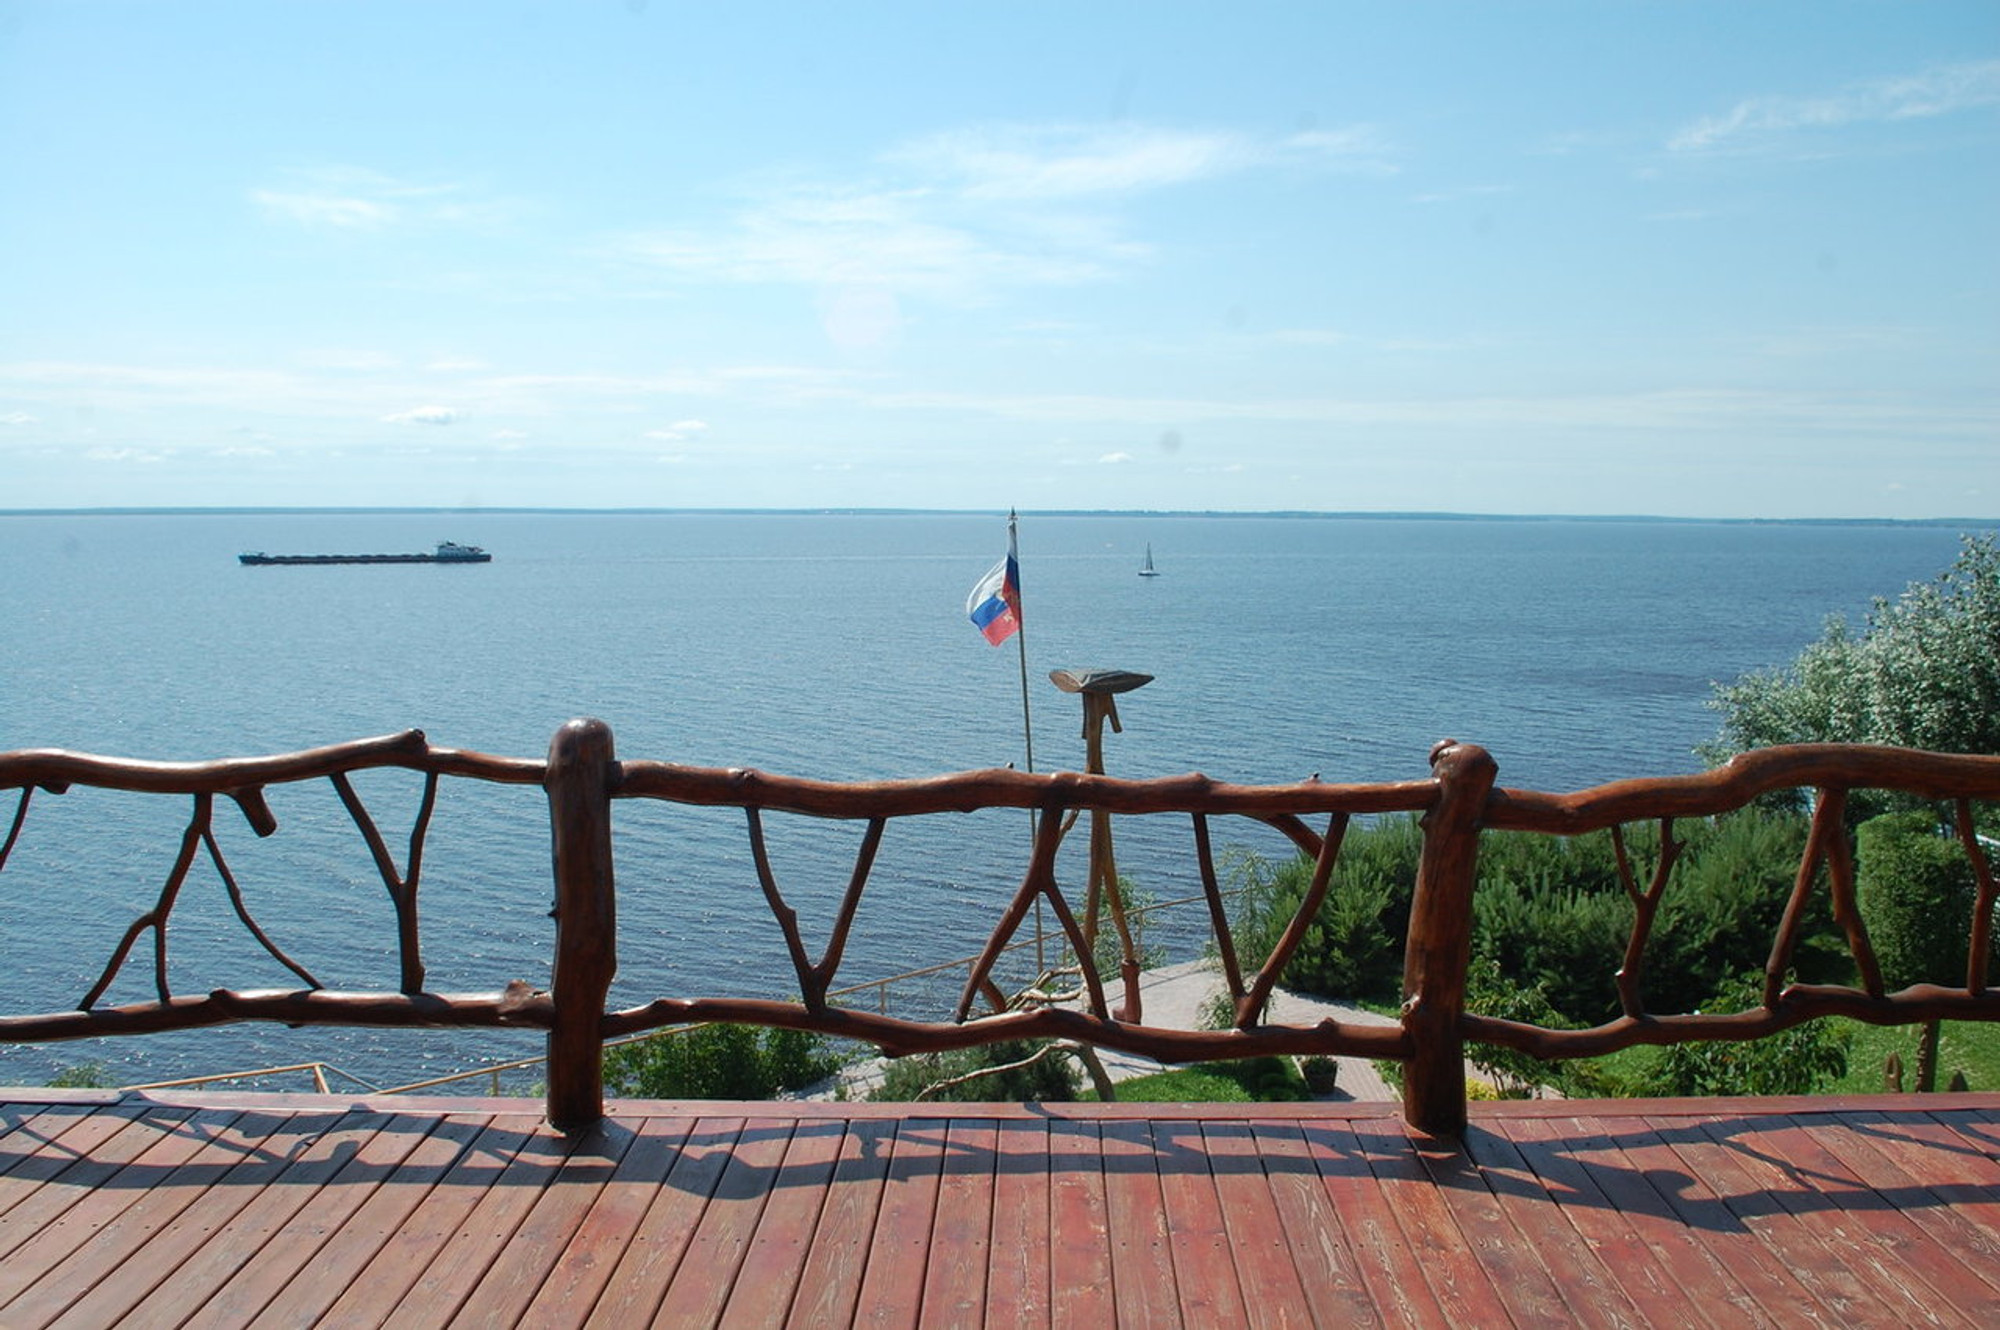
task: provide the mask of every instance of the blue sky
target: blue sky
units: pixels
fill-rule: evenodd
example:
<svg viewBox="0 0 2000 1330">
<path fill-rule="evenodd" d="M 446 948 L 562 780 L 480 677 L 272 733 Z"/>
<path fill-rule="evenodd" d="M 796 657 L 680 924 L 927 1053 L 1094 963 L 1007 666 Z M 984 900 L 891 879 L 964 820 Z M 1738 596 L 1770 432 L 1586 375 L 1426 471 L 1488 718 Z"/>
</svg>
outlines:
<svg viewBox="0 0 2000 1330">
<path fill-rule="evenodd" d="M 137 505 L 682 506 L 1408 510 L 1745 517 L 1985 517 L 2000 506 L 2000 5 L 1977 3 L 1214 4 L 116 3 L 0 3 L 0 508 Z"/>
</svg>

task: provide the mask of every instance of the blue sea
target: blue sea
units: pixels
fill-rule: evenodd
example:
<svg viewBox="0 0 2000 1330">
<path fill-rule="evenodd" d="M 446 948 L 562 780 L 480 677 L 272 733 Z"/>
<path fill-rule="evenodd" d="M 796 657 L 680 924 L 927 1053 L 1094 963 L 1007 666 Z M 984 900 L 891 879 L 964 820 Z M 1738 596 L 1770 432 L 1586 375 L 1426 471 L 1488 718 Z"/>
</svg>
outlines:
<svg viewBox="0 0 2000 1330">
<path fill-rule="evenodd" d="M 621 756 L 833 779 L 908 777 L 1026 762 L 1020 655 L 987 645 L 964 618 L 965 594 L 1007 548 L 1004 515 L 472 513 L 50 514 L 0 517 L 0 750 L 47 747 L 158 761 L 270 754 L 419 727 L 438 745 L 539 759 L 564 720 L 590 714 L 611 724 Z M 1434 741 L 1449 736 L 1489 747 L 1506 785 L 1557 790 L 1700 769 L 1693 749 L 1716 731 L 1711 684 L 1791 660 L 1834 613 L 1850 617 L 1951 565 L 1961 531 L 1935 526 L 1293 517 L 1024 515 L 1019 532 L 1035 768 L 1081 768 L 1080 706 L 1046 680 L 1051 669 L 1117 668 L 1156 676 L 1118 701 L 1124 732 L 1107 736 L 1107 769 L 1132 778 L 1195 772 L 1239 782 L 1419 779 Z M 189 801 L 80 791 L 37 797 L 0 887 L 5 1013 L 71 1008 L 168 877 Z M 786 956 L 750 868 L 741 816 L 620 804 L 621 1003 L 670 994 L 790 994 Z M 514 977 L 546 985 L 551 929 L 545 804 L 538 789 L 446 781 L 426 851 L 421 902 L 432 989 L 492 991 Z M 223 810 L 217 832 L 251 914 L 329 987 L 395 986 L 388 901 L 360 839 L 325 782 L 275 791 L 280 834 L 260 843 Z M 1024 867 L 1026 827 L 997 813 L 893 829 L 840 980 L 869 980 L 976 951 Z M 0 1082 L 41 1082 L 61 1067 L 95 1062 L 120 1083 L 321 1058 L 381 1085 L 538 1053 L 534 1032 L 299 1031 L 251 1026 L 178 1035 L 0 1049 Z M 295 983 L 247 937 L 213 871 L 198 867 L 172 914 L 170 980 L 176 993 Z M 817 937 L 844 887 L 858 833 L 838 824 L 775 819 L 771 837 L 781 885 Z M 1119 824 L 1120 867 L 1160 899 L 1197 890 L 1181 827 Z M 414 552 L 448 539 L 486 546 L 495 561 L 479 566 L 240 567 L 237 552 Z M 356 782 L 399 854 L 416 808 L 417 781 L 369 772 Z M 147 934 L 108 999 L 143 1000 L 153 992 Z M 1167 928 L 1156 941 L 1172 950 L 1197 943 Z M 1136 576 L 1149 543 L 1162 576 Z M 1245 829 L 1244 849 L 1281 851 Z"/>
</svg>

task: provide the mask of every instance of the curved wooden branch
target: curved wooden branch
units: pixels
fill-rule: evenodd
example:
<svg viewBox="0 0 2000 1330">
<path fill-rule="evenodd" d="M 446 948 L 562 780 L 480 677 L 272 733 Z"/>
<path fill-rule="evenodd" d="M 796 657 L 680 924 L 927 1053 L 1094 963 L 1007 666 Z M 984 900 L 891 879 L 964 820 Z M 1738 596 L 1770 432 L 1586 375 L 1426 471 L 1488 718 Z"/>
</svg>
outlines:
<svg viewBox="0 0 2000 1330">
<path fill-rule="evenodd" d="M 1625 780 L 1565 795 L 1502 788 L 1493 792 L 1483 816 L 1487 827 L 1497 830 L 1522 830 L 1572 835 L 1659 817 L 1691 818 L 1712 816 L 1736 810 L 1765 794 L 1799 788 L 1874 788 L 1903 790 L 1937 802 L 1961 798 L 2000 800 L 2000 756 L 1967 756 L 1863 745 L 1808 744 L 1774 747 L 1741 754 L 1719 768 L 1689 776 Z"/>
<path fill-rule="evenodd" d="M 329 776 L 342 802 L 363 837 L 397 919 L 399 946 L 400 990 L 407 994 L 422 992 L 425 972 L 421 957 L 417 904 L 417 872 L 421 859 L 420 845 L 435 800 L 436 774 L 427 775 L 425 793 L 412 834 L 411 866 L 407 873 L 399 871 L 376 824 L 353 787 L 345 771 L 333 771 Z"/>
<path fill-rule="evenodd" d="M 510 991 L 502 994 L 401 994 L 315 990 L 214 991 L 204 996 L 49 1014 L 0 1018 L 0 1040 L 30 1042 L 163 1032 L 253 1020 L 298 1025 L 398 1027 L 493 1026 L 548 1028 L 553 1022 L 553 1007 L 545 993 Z"/>
<path fill-rule="evenodd" d="M 3 870 L 22 830 L 28 811 L 34 786 L 23 786 L 14 816 L 4 842 L 0 842 L 0 870 Z"/>
<path fill-rule="evenodd" d="M 196 793 L 193 815 L 184 833 L 175 861 L 152 909 L 142 914 L 129 925 L 100 976 L 79 1005 L 79 1010 L 89 1010 L 111 985 L 141 933 L 153 930 L 155 982 L 160 1003 L 169 1002 L 166 930 L 169 916 L 203 839 L 208 833 L 212 815 L 212 794 Z"/>
<path fill-rule="evenodd" d="M 1260 1016 L 1279 977 L 1305 936 L 1329 889 L 1331 876 L 1349 820 L 1344 813 L 1334 813 L 1330 819 L 1307 892 L 1284 932 L 1257 972 L 1248 991 L 1237 999 L 1234 1013 L 1237 1029 L 1249 1028 Z"/>
<path fill-rule="evenodd" d="M 1245 992 L 1232 931 L 1216 874 L 1206 814 L 1194 813 L 1192 820 L 1198 867 L 1213 934 L 1233 1009 L 1239 1009 Z"/>
<path fill-rule="evenodd" d="M 1976 995 L 1984 992 L 1987 988 L 1992 942 L 1992 931 L 1996 908 L 2000 903 L 2000 890 L 1996 890 L 1995 875 L 1978 837 L 1969 800 L 1961 799 L 1956 802 L 1956 831 L 1974 872 L 1976 891 L 1968 956 L 1966 985 L 1968 993 Z"/>
<path fill-rule="evenodd" d="M 1340 785 L 1311 781 L 1288 785 L 1253 786 L 1219 783 L 1197 773 L 1142 781 L 1075 773 L 1026 773 L 1002 768 L 912 780 L 842 783 L 770 775 L 756 770 L 696 768 L 648 761 L 623 762 L 615 798 L 645 797 L 700 806 L 736 806 L 838 818 L 894 817 L 1000 808 L 1038 809 L 1050 815 L 1078 808 L 1120 813 L 1232 813 L 1264 818 L 1337 812 L 1352 814 L 1421 811 L 1433 803 L 1437 789 L 1431 780 L 1365 785 Z"/>
<path fill-rule="evenodd" d="M 1556 1030 L 1468 1012 L 1462 1019 L 1466 1039 L 1512 1048 L 1549 1061 L 1601 1056 L 1634 1046 L 1753 1039 L 1775 1034 L 1809 1020 L 1836 1015 L 1875 1025 L 1902 1025 L 1934 1020 L 2000 1021 L 2000 994 L 1969 995 L 1960 989 L 1924 984 L 1877 998 L 1858 989 L 1835 986 L 1794 985 L 1786 989 L 1774 1005 L 1732 1014 L 1687 1014 L 1624 1018 L 1586 1030 Z"/>
<path fill-rule="evenodd" d="M 1399 1027 L 1323 1021 L 1311 1026 L 1259 1026 L 1248 1030 L 1186 1031 L 1127 1024 L 1065 1008 L 1035 1007 L 962 1022 L 926 1024 L 838 1006 L 813 1014 L 800 1004 L 741 998 L 660 999 L 643 1006 L 605 1015 L 604 1036 L 615 1038 L 677 1024 L 697 1022 L 728 1022 L 807 1030 L 870 1043 L 892 1056 L 948 1051 L 1011 1040 L 1041 1038 L 1070 1039 L 1178 1064 L 1276 1054 L 1302 1056 L 1318 1053 L 1376 1058 L 1401 1058 L 1407 1054 L 1407 1037 Z"/>
<path fill-rule="evenodd" d="M 843 896 L 829 940 L 819 963 L 810 971 L 814 987 L 807 991 L 808 1002 L 816 1011 L 826 1006 L 826 996 L 843 956 L 847 939 L 886 827 L 886 819 L 877 817 L 870 819 L 857 854 L 849 884 Z"/>
<path fill-rule="evenodd" d="M 823 994 L 816 992 L 815 976 L 798 928 L 796 912 L 787 905 L 779 889 L 769 859 L 759 809 L 747 807 L 746 814 L 753 861 L 767 904 L 783 935 L 799 986 L 809 1008 L 823 1006 Z"/>
<path fill-rule="evenodd" d="M 314 989 L 323 987 L 316 978 L 279 948 L 265 933 L 250 914 L 239 885 L 224 858 L 211 828 L 204 828 L 202 838 L 212 863 L 223 883 L 232 906 L 238 918 L 264 950 Z"/>
<path fill-rule="evenodd" d="M 1635 908 L 1634 923 L 1622 964 L 1615 977 L 1622 1009 L 1627 1016 L 1636 1018 L 1644 1015 L 1642 984 L 1644 954 L 1659 905 L 1673 865 L 1683 845 L 1673 835 L 1674 818 L 1661 818 L 1660 823 L 1660 855 L 1650 884 L 1643 892 L 1637 887 L 1620 826 L 1611 828 L 1619 880 Z"/>
</svg>

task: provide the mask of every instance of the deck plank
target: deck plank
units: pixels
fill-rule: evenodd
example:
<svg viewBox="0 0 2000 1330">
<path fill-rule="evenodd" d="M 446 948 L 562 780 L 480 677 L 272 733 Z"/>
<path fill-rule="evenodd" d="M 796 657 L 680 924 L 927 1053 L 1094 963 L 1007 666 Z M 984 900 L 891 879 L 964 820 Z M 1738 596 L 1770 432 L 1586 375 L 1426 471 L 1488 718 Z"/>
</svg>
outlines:
<svg viewBox="0 0 2000 1330">
<path fill-rule="evenodd" d="M 318 1323 L 392 1237 L 400 1235 L 410 1213 L 488 1126 L 490 1118 L 482 1114 L 429 1120 L 400 1116 L 361 1142 L 329 1183 L 303 1198 L 296 1216 L 274 1235 L 267 1236 L 240 1269 L 201 1310 L 199 1318 L 205 1324 L 281 1326 Z"/>
<path fill-rule="evenodd" d="M 917 1326 L 939 1185 L 947 1122 L 945 1118 L 916 1118 L 902 1123 L 892 1143 L 889 1167 L 856 1306 L 857 1324 Z"/>
<path fill-rule="evenodd" d="M 254 1251 L 262 1238 L 280 1229 L 306 1191 L 337 1172 L 341 1145 L 377 1131 L 384 1121 L 380 1115 L 354 1116 L 343 1112 L 285 1115 L 251 1113 L 232 1124 L 238 1160 L 163 1226 L 146 1236 L 144 1263 L 102 1253 L 85 1259 L 114 1262 L 128 1270 L 141 1263 L 159 1277 L 150 1287 L 141 1277 L 102 1281 L 66 1311 L 63 1321 L 89 1325 L 121 1324 L 144 1297 L 146 1319 L 172 1325 L 196 1312 Z M 202 1188 L 201 1179 L 172 1182 L 160 1184 Z"/>
<path fill-rule="evenodd" d="M 674 1162 L 611 1275 L 586 1324 L 620 1328 L 650 1324 L 683 1259 L 699 1223 L 728 1166 L 744 1125 L 743 1119 L 732 1117 L 700 1117 L 691 1122 L 689 1131 L 678 1146 Z"/>
<path fill-rule="evenodd" d="M 724 1326 L 765 1327 L 783 1324 L 797 1295 L 820 1218 L 844 1145 L 845 1132 L 839 1123 L 800 1123 L 791 1136 L 767 1203 L 743 1259 L 721 1321 Z"/>
<path fill-rule="evenodd" d="M 1484 1267 L 1418 1157 L 1414 1143 L 1400 1122 L 1372 1120 L 1352 1123 L 1354 1136 L 1419 1266 L 1423 1278 L 1452 1322 L 1459 1325 L 1499 1325 L 1509 1323 L 1509 1316 Z"/>
<path fill-rule="evenodd" d="M 994 1123 L 994 1187 L 986 1299 L 986 1319 L 989 1324 L 1027 1329 L 1051 1324 L 1052 1219 L 1050 1211 L 1054 1161 L 1046 1122 L 1001 1120 Z"/>
<path fill-rule="evenodd" d="M 1232 1262 L 1244 1309 L 1244 1324 L 1254 1327 L 1290 1327 L 1313 1325 L 1304 1284 L 1267 1169 L 1270 1165 L 1261 1152 L 1252 1123 L 1205 1123 L 1201 1133 L 1203 1151 L 1208 1158 L 1228 1262 Z"/>
<path fill-rule="evenodd" d="M 523 1315 L 522 1322 L 548 1328 L 583 1325 L 598 1300 L 631 1233 L 639 1226 L 690 1128 L 689 1120 L 650 1116 L 629 1123 L 632 1138 L 613 1172 L 560 1252 L 556 1262 Z"/>
<path fill-rule="evenodd" d="M 11 1135 L 8 1146 L 21 1152 L 0 1179 L 0 1260 L 10 1259 L 17 1248 L 37 1236 L 63 1212 L 90 1196 L 156 1141 L 158 1117 L 143 1123 L 137 1107 L 98 1111 L 80 1122 L 48 1124 L 54 1131 Z"/>
<path fill-rule="evenodd" d="M 1290 1256 L 1300 1280 L 1303 1305 L 1315 1324 L 1359 1327 L 1383 1324 L 1382 1314 L 1367 1291 L 1355 1250 L 1356 1239 L 1330 1200 L 1308 1146 L 1296 1123 L 1281 1120 L 1251 1123 L 1256 1150 L 1265 1165 L 1272 1203 Z"/>
<path fill-rule="evenodd" d="M 693 1232 L 682 1266 L 692 1277 L 671 1280 L 656 1316 L 657 1323 L 671 1326 L 713 1325 L 719 1319 L 772 1194 L 793 1135 L 794 1123 L 776 1117 L 747 1120 L 717 1187 Z"/>
<path fill-rule="evenodd" d="M 1380 1187 L 1349 1122 L 1329 1120 L 1322 1122 L 1300 1122 L 1299 1128 L 1331 1205 L 1351 1235 L 1363 1283 L 1383 1319 L 1390 1324 L 1433 1328 L 1452 1324 L 1425 1279 L 1417 1253 L 1404 1239 L 1385 1192 Z"/>
<path fill-rule="evenodd" d="M 1608 1120 L 1592 1117 L 1566 1123 L 1570 1138 L 1566 1148 L 1645 1237 L 1684 1291 L 1689 1304 L 1722 1330 L 1738 1325 L 1822 1326 L 1835 1324 L 1779 1259 L 1749 1238 L 1749 1231 L 1718 1195 L 1687 1170 L 1683 1161 L 1641 1121 L 1624 1118 Z"/>
<path fill-rule="evenodd" d="M 1115 1295 L 1114 1312 L 1118 1326 L 1161 1327 L 1182 1324 L 1174 1260 L 1150 1123 L 1140 1120 L 1114 1120 L 1101 1123 L 1100 1134 Z"/>
<path fill-rule="evenodd" d="M 880 1120 L 859 1120 L 848 1124 L 840 1142 L 838 1155 L 787 1324 L 810 1327 L 844 1325 L 853 1321 L 877 1225 L 877 1218 L 886 1188 L 896 1123 Z"/>
<path fill-rule="evenodd" d="M 1855 1241 L 1880 1246 L 1891 1272 L 1907 1272 L 1906 1287 L 1929 1290 L 1918 1299 L 1932 1305 L 1941 1301 L 1955 1308 L 1973 1324 L 2000 1325 L 2000 1289 L 1933 1240 L 1920 1221 L 1926 1207 L 1914 1195 L 1886 1196 L 1861 1175 L 1867 1164 L 1864 1151 L 1844 1152 L 1815 1125 L 1794 1117 L 1771 1140 L 1799 1178 L 1813 1188 L 1819 1204 L 1831 1208 L 1847 1220 Z M 1979 1262 L 1990 1276 L 2000 1279 L 2000 1265 Z"/>
<path fill-rule="evenodd" d="M 559 1138 L 522 1102 L 181 1094 L 0 1104 L 0 1281 L 9 1290 L 0 1325 L 596 1324 L 1416 1325 L 1691 1325 L 2000 1324 L 2000 1096 L 1512 1104 L 1478 1108 L 1462 1148 L 1408 1132 L 1390 1112 L 1323 1105 L 621 1105 L 599 1133 Z"/>
<path fill-rule="evenodd" d="M 1048 1320 L 1056 1330 L 1102 1327 L 1116 1321 L 1116 1289 L 1100 1123 L 1057 1119 L 1047 1123 L 1048 1170 Z"/>
<path fill-rule="evenodd" d="M 223 1111 L 176 1115 L 142 1115 L 127 1129 L 137 1133 L 143 1148 L 129 1161 L 83 1193 L 0 1263 L 0 1324 L 32 1324 L 36 1318 L 35 1309 L 46 1307 L 53 1291 L 68 1291 L 57 1311 L 80 1291 L 66 1273 L 75 1270 L 74 1255 L 147 1199 L 154 1184 L 199 1155 L 223 1133 L 239 1114 Z M 86 1287 L 102 1275 L 103 1266 L 79 1272 Z"/>
<path fill-rule="evenodd" d="M 1840 1252 L 1829 1247 L 1786 1201 L 1798 1184 L 1780 1171 L 1755 1167 L 1736 1128 L 1752 1134 L 1761 1131 L 1761 1122 L 1733 1123 L 1724 1132 L 1712 1135 L 1700 1121 L 1683 1118 L 1653 1119 L 1646 1123 L 1691 1174 L 1711 1188 L 1740 1226 L 1760 1238 L 1765 1249 L 1779 1260 L 1804 1289 L 1807 1297 L 1842 1324 L 1911 1324 L 1910 1313 L 1919 1310 L 1906 1298 L 1885 1298 L 1883 1290 L 1871 1286 Z"/>
<path fill-rule="evenodd" d="M 1551 1322 L 1565 1320 L 1593 1326 L 1636 1326 L 1641 1322 L 1638 1309 L 1557 1205 L 1523 1155 L 1504 1134 L 1472 1126 L 1466 1132 L 1464 1161 L 1473 1166 L 1490 1201 L 1457 1206 L 1462 1228 L 1469 1222 L 1485 1224 L 1508 1249 L 1531 1254 L 1550 1279 L 1547 1292 L 1556 1302 L 1546 1313 Z M 1441 1185 L 1469 1193 L 1470 1187 L 1456 1175 L 1465 1170 L 1431 1151 L 1424 1151 L 1426 1167 Z M 1543 1295 L 1541 1280 L 1528 1277 L 1535 1297 Z"/>
<path fill-rule="evenodd" d="M 953 1121 L 947 1130 L 919 1315 L 922 1326 L 981 1324 L 986 1301 L 996 1190 L 995 1124 L 981 1121 Z"/>
<path fill-rule="evenodd" d="M 518 1324 L 567 1249 L 587 1215 L 615 1173 L 638 1135 L 631 1128 L 613 1120 L 576 1139 L 521 1222 L 494 1255 L 489 1273 L 459 1306 L 450 1323 L 474 1328 Z"/>
<path fill-rule="evenodd" d="M 1559 1132 L 1545 1120 L 1511 1120 L 1492 1123 L 1491 1135 L 1503 1135 L 1523 1167 L 1533 1172 L 1541 1187 L 1540 1198 L 1529 1192 L 1520 1208 L 1532 1211 L 1546 1205 L 1554 1209 L 1615 1282 L 1618 1295 L 1630 1304 L 1639 1324 L 1688 1328 L 1710 1324 L 1689 1294 L 1702 1286 L 1678 1284 L 1642 1232 L 1599 1183 L 1593 1170 L 1584 1167 L 1563 1145 Z M 1714 1266 L 1705 1262 L 1699 1268 L 1705 1276 Z"/>
</svg>

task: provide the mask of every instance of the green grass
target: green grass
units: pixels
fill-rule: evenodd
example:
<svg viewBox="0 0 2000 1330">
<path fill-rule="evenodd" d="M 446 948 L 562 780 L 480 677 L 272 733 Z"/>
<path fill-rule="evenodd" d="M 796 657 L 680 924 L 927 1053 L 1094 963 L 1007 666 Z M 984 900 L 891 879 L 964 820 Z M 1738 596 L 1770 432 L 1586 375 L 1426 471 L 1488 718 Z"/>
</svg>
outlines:
<svg viewBox="0 0 2000 1330">
<path fill-rule="evenodd" d="M 1116 1089 L 1119 1102 L 1183 1102 L 1190 1103 L 1251 1102 L 1251 1096 L 1237 1080 L 1190 1068 L 1183 1068 L 1145 1076 L 1134 1077 L 1118 1083 Z M 1095 1099 L 1095 1092 L 1089 1092 L 1084 1098 Z"/>
<path fill-rule="evenodd" d="M 1301 1073 L 1291 1058 L 1261 1057 L 1235 1061 L 1198 1064 L 1123 1081 L 1117 1085 L 1117 1098 L 1122 1102 L 1252 1102 L 1297 1101 L 1309 1098 Z"/>
<path fill-rule="evenodd" d="M 1853 1032 L 1847 1075 L 1831 1089 L 1835 1093 L 1878 1093 L 1885 1089 L 1883 1066 L 1889 1053 L 1898 1051 L 1903 1059 L 1906 1088 L 1913 1088 L 1920 1026 L 1876 1026 L 1842 1020 Z M 2000 1091 L 2000 1022 L 1946 1022 L 1942 1027 L 1937 1081 L 1942 1090 L 1954 1072 L 1963 1070 L 1971 1091 Z"/>
</svg>

